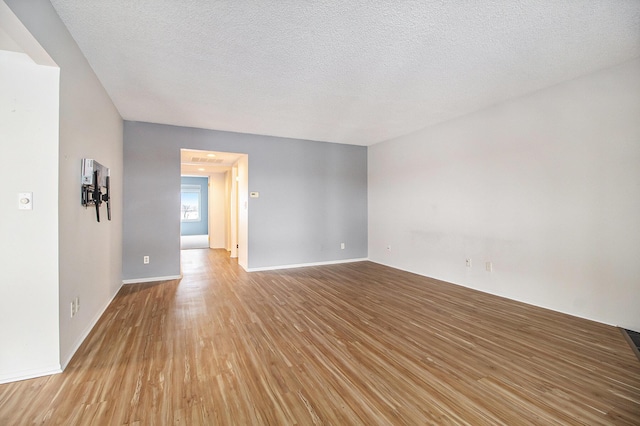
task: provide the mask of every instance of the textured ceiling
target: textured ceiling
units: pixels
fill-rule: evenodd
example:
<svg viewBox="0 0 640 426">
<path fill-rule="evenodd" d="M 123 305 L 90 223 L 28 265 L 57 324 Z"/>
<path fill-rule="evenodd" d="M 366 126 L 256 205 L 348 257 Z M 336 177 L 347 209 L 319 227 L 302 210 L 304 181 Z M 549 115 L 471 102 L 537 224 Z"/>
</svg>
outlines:
<svg viewBox="0 0 640 426">
<path fill-rule="evenodd" d="M 51 0 L 53 4 L 104 85 L 124 119 L 362 145 L 383 141 L 549 86 L 640 56 L 640 0 L 620 0 L 388 1 L 362 0 L 232 0 Z"/>
</svg>

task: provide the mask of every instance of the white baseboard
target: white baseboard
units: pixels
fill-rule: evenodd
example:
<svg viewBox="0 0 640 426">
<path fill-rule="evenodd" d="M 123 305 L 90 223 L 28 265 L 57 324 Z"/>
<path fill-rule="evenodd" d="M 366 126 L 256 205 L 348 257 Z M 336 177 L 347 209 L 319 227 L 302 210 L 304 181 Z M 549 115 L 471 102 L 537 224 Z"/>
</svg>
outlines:
<svg viewBox="0 0 640 426">
<path fill-rule="evenodd" d="M 26 370 L 8 375 L 0 375 L 0 384 L 1 384 L 19 381 L 45 376 L 56 374 L 63 372 L 59 365 L 55 365 L 42 369 Z"/>
<path fill-rule="evenodd" d="M 123 280 L 122 283 L 126 285 L 131 284 L 143 283 L 161 281 L 173 280 L 182 278 L 182 275 L 171 275 L 173 276 L 155 277 L 143 278 L 137 279 Z"/>
<path fill-rule="evenodd" d="M 244 268 L 248 272 L 253 272 L 286 269 L 299 268 L 303 267 L 316 266 L 331 265 L 335 264 L 350 263 L 368 261 L 368 258 L 357 258 L 355 259 L 348 259 L 332 261 L 318 262 L 298 264 L 294 264 L 274 266 L 253 268 Z"/>
</svg>

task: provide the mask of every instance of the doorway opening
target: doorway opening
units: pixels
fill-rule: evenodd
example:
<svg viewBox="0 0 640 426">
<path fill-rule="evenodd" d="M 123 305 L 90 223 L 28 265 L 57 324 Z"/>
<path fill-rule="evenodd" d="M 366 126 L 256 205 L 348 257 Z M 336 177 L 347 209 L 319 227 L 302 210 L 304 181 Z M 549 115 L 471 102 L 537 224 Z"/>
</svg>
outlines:
<svg viewBox="0 0 640 426">
<path fill-rule="evenodd" d="M 181 249 L 203 248 L 227 250 L 231 258 L 237 258 L 240 265 L 246 269 L 248 265 L 248 155 L 241 153 L 181 149 Z"/>
<path fill-rule="evenodd" d="M 208 217 L 209 213 L 208 202 L 210 185 L 208 176 L 195 176 L 181 175 L 181 201 L 180 224 L 180 233 L 181 249 L 196 249 L 209 248 L 210 243 L 209 232 L 209 221 Z"/>
</svg>

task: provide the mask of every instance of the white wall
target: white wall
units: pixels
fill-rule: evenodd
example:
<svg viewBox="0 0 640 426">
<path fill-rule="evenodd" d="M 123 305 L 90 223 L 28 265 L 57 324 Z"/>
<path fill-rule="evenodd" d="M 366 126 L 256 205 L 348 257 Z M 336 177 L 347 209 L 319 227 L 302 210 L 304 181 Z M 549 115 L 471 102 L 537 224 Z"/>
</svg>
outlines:
<svg viewBox="0 0 640 426">
<path fill-rule="evenodd" d="M 248 193 L 249 177 L 248 172 L 249 168 L 247 155 L 242 155 L 237 162 L 238 168 L 238 190 L 237 194 L 238 198 L 238 264 L 245 269 L 248 269 L 248 212 L 249 200 Z"/>
<path fill-rule="evenodd" d="M 216 173 L 209 176 L 209 247 L 214 249 L 227 247 L 226 240 L 227 236 L 226 219 L 227 214 L 226 193 L 226 173 Z"/>
<path fill-rule="evenodd" d="M 57 157 L 49 157 L 59 172 L 53 180 L 59 183 L 54 195 L 58 198 L 59 220 L 54 227 L 59 234 L 59 284 L 58 295 L 60 359 L 63 369 L 122 284 L 122 199 L 123 121 L 93 71 L 48 0 L 5 0 L 8 6 L 60 68 L 59 113 L 59 145 L 56 149 Z M 112 191 L 112 221 L 96 222 L 94 210 L 86 209 L 80 205 L 80 166 L 82 158 L 93 158 L 110 168 Z M 80 298 L 80 310 L 74 318 L 70 318 L 70 302 L 75 296 Z M 21 168 L 28 168 L 31 162 L 29 158 L 18 159 Z M 6 261 L 17 262 L 17 256 L 9 256 Z M 12 303 L 23 303 L 20 299 Z"/>
<path fill-rule="evenodd" d="M 231 212 L 232 180 L 231 176 L 233 172 L 230 170 L 225 173 L 225 192 L 224 196 L 225 210 L 225 247 L 227 251 L 231 252 L 231 235 L 232 231 L 231 220 Z"/>
<path fill-rule="evenodd" d="M 232 168 L 230 175 L 231 182 L 230 195 L 230 258 L 238 258 L 238 181 L 238 167 L 236 163 Z"/>
<path fill-rule="evenodd" d="M 401 138 L 371 146 L 368 153 L 369 229 L 369 258 L 374 261 L 517 300 L 609 324 L 640 330 L 640 69 L 640 59 L 562 84 Z M 485 261 L 493 262 L 493 273 L 485 270 Z M 472 258 L 472 268 L 465 267 L 465 258 Z"/>
<path fill-rule="evenodd" d="M 58 103 L 59 69 L 55 67 L 38 65 L 25 54 L 0 50 L 0 188 L 0 258 L 2 262 L 2 279 L 0 285 L 0 383 L 12 380 L 59 372 L 58 315 L 58 201 L 57 197 L 58 183 Z M 18 210 L 18 196 L 20 192 L 33 192 L 33 210 Z"/>
</svg>

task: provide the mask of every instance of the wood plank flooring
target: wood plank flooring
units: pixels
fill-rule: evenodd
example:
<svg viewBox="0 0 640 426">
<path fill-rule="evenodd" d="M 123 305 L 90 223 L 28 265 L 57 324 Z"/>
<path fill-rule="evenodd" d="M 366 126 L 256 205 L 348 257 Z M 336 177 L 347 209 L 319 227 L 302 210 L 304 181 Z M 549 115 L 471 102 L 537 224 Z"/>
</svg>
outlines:
<svg viewBox="0 0 640 426">
<path fill-rule="evenodd" d="M 640 424 L 640 364 L 619 329 L 496 297 L 367 262 L 267 272 L 246 273 L 221 250 L 190 250 L 182 252 L 183 280 L 124 286 L 62 374 L 0 386 L 0 424 L 131 425 L 183 424 L 188 425 L 419 425 L 484 425 L 557 424 L 578 425 Z"/>
</svg>

